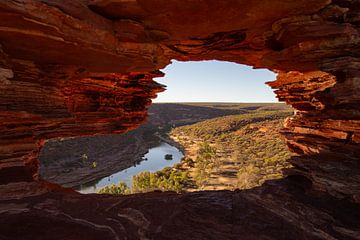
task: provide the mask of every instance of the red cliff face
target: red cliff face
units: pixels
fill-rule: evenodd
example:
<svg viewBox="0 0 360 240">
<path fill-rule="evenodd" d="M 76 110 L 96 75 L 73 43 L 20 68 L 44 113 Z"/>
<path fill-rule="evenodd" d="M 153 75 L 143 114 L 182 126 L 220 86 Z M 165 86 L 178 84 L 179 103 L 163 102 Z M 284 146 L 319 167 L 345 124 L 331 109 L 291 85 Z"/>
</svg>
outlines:
<svg viewBox="0 0 360 240">
<path fill-rule="evenodd" d="M 174 0 L 134 0 L 130 1 L 98 0 L 45 1 L 35 0 L 0 1 L 0 238 L 9 239 L 33 238 L 48 239 L 57 234 L 59 238 L 74 239 L 90 238 L 99 239 L 181 239 L 235 239 L 239 236 L 249 239 L 359 239 L 359 227 L 360 177 L 360 97 L 360 59 L 360 2 L 356 0 L 299 0 L 229 1 L 191 0 L 186 2 Z M 291 105 L 297 110 L 295 115 L 286 121 L 283 132 L 289 148 L 301 155 L 291 160 L 294 166 L 286 180 L 274 181 L 258 189 L 236 193 L 223 192 L 177 195 L 156 193 L 117 198 L 105 196 L 81 196 L 39 179 L 37 155 L 45 140 L 52 138 L 71 137 L 128 131 L 140 125 L 146 118 L 146 108 L 164 87 L 151 80 L 163 74 L 158 70 L 169 64 L 171 59 L 186 60 L 204 60 L 217 59 L 267 68 L 279 73 L 277 80 L 268 84 L 274 89 L 279 99 Z M 39 233 L 45 228 L 49 229 L 49 235 Z M 103 206 L 94 210 L 97 200 Z M 38 224 L 31 223 L 33 218 L 40 219 Z M 110 211 L 114 206 L 119 214 Z M 79 208 L 88 209 L 85 215 Z M 208 207 L 214 212 L 208 216 Z M 175 212 L 173 219 L 168 217 Z"/>
</svg>

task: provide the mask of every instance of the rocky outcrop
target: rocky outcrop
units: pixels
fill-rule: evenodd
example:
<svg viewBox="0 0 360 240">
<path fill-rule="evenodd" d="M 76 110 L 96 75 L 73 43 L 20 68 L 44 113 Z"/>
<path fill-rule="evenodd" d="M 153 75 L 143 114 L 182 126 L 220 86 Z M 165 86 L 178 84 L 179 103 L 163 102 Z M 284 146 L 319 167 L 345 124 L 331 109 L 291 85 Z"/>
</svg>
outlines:
<svg viewBox="0 0 360 240">
<path fill-rule="evenodd" d="M 1 202 L 0 236 L 6 236 L 4 239 L 102 239 L 170 239 L 181 240 L 185 238 L 190 240 L 207 239 L 233 240 L 238 239 L 267 239 L 276 240 L 299 239 L 359 239 L 358 224 L 360 209 L 359 205 L 334 198 L 328 195 L 313 195 L 306 190 L 298 187 L 299 179 L 269 182 L 260 188 L 240 191 L 208 191 L 183 194 L 157 192 L 119 197 L 110 196 L 51 193 L 18 199 L 13 199 Z"/>
<path fill-rule="evenodd" d="M 145 139 L 144 128 L 141 127 L 137 129 L 123 134 L 116 134 L 105 136 L 97 136 L 76 138 L 48 141 L 42 149 L 39 156 L 40 167 L 39 172 L 42 179 L 58 184 L 65 187 L 69 187 L 77 189 L 81 189 L 81 185 L 86 185 L 88 183 L 98 181 L 117 172 L 134 166 L 141 162 L 143 156 L 147 153 L 149 148 L 156 144 L 156 139 L 152 142 Z"/>
<path fill-rule="evenodd" d="M 273 188 L 265 187 L 253 193 L 251 200 L 240 198 L 239 202 L 250 200 L 250 208 L 266 192 L 269 201 L 261 201 L 269 216 L 279 216 L 264 227 L 262 211 L 237 212 L 232 209 L 226 211 L 241 219 L 234 225 L 244 224 L 250 214 L 252 222 L 263 223 L 241 228 L 236 234 L 256 238 L 245 233 L 270 234 L 268 229 L 277 229 L 290 215 L 280 215 L 273 209 L 297 215 L 297 211 L 287 205 L 279 207 L 279 200 L 286 196 L 301 203 L 298 207 L 303 210 L 303 221 L 299 218 L 290 218 L 293 225 L 301 226 L 281 233 L 293 238 L 308 239 L 357 239 L 360 234 L 353 229 L 359 228 L 358 223 L 341 218 L 336 220 L 340 211 L 350 213 L 358 208 L 360 183 L 359 149 L 360 133 L 359 88 L 360 2 L 356 0 L 310 0 L 218 1 L 136 0 L 126 1 L 104 0 L 11 0 L 0 2 L 0 173 L 1 219 L 13 224 L 1 229 L 1 237 L 6 239 L 23 237 L 21 230 L 14 231 L 14 223 L 36 231 L 59 221 L 66 227 L 70 220 L 78 222 L 78 230 L 90 223 L 91 236 L 108 232 L 105 238 L 120 238 L 117 231 L 89 219 L 96 216 L 89 213 L 85 219 L 61 210 L 67 204 L 60 198 L 67 198 L 66 190 L 39 179 L 37 155 L 47 139 L 119 132 L 124 132 L 137 127 L 146 119 L 146 107 L 163 87 L 151 80 L 163 74 L 158 70 L 169 64 L 171 59 L 186 60 L 218 59 L 271 69 L 279 73 L 277 80 L 269 84 L 275 89 L 279 99 L 292 105 L 297 111 L 294 117 L 287 120 L 283 132 L 290 149 L 302 155 L 292 161 L 295 167 L 288 175 L 294 181 L 281 184 L 306 187 L 307 198 L 302 198 L 287 188 L 278 195 Z M 129 235 L 141 239 L 148 237 L 146 227 L 158 222 L 149 223 L 139 212 L 124 216 L 133 224 L 143 227 L 139 229 L 128 224 L 122 225 Z M 196 202 L 210 197 L 209 193 L 201 193 L 188 202 L 177 201 L 183 197 L 171 194 L 166 197 L 200 214 L 203 209 Z M 86 197 L 78 195 L 72 202 L 93 201 L 106 201 L 107 197 Z M 235 197 L 236 193 L 220 193 L 210 198 L 227 201 Z M 138 197 L 139 205 L 157 208 L 145 197 Z M 227 221 L 220 207 L 213 222 Z M 42 217 L 41 225 L 27 225 L 33 216 Z M 82 238 L 81 230 L 65 235 L 70 239 Z M 315 226 L 303 227 L 310 216 L 315 217 Z M 48 191 L 60 192 L 49 197 Z M 131 207 L 124 204 L 123 211 Z M 200 233 L 198 239 L 207 235 Z M 11 203 L 16 198 L 19 204 Z M 224 234 L 224 239 L 233 238 Z M 340 205 L 347 206 L 345 211 Z M 314 235 L 307 235 L 312 230 Z"/>
</svg>

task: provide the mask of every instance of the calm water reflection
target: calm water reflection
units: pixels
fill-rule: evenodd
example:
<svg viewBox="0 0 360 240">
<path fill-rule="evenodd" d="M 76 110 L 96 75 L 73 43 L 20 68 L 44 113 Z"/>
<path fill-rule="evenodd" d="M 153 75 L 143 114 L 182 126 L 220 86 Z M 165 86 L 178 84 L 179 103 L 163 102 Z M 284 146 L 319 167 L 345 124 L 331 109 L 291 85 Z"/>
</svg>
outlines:
<svg viewBox="0 0 360 240">
<path fill-rule="evenodd" d="M 173 165 L 180 162 L 183 156 L 182 152 L 175 147 L 168 144 L 162 141 L 159 146 L 149 149 L 148 153 L 144 155 L 143 160 L 137 165 L 124 170 L 120 171 L 109 176 L 86 184 L 80 185 L 74 189 L 82 193 L 96 193 L 100 189 L 105 186 L 114 183 L 116 184 L 120 181 L 124 181 L 130 188 L 132 181 L 132 176 L 133 176 L 143 171 L 150 171 L 152 172 L 160 170 L 165 167 Z M 171 160 L 165 160 L 165 155 L 170 153 L 174 158 Z"/>
</svg>

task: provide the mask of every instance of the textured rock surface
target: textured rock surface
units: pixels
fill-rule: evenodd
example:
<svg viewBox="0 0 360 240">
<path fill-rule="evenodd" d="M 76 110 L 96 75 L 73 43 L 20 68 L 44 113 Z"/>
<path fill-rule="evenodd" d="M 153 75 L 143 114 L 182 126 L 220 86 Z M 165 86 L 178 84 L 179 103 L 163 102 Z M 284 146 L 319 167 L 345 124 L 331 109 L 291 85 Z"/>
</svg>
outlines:
<svg viewBox="0 0 360 240">
<path fill-rule="evenodd" d="M 145 140 L 143 136 L 144 131 L 141 127 L 137 129 L 123 134 L 116 134 L 105 136 L 97 136 L 66 139 L 59 141 L 49 141 L 42 149 L 39 156 L 40 168 L 40 177 L 45 180 L 66 187 L 74 187 L 101 179 L 113 174 L 116 172 L 132 167 L 140 162 L 151 146 L 155 144 Z M 96 167 L 92 166 L 96 162 Z"/>
<path fill-rule="evenodd" d="M 161 193 L 157 192 L 123 197 L 114 197 L 110 196 L 49 193 L 17 199 L 2 200 L 1 204 L 0 233 L 7 239 L 143 239 L 189 239 L 193 240 L 202 239 L 267 239 L 275 240 L 300 239 L 358 239 L 359 229 L 360 206 L 356 204 L 334 198 L 328 195 L 313 195 L 297 185 L 299 180 L 294 182 L 286 181 L 268 183 L 260 188 L 244 191 L 225 191 L 199 192 L 179 195 L 174 193 Z"/>
<path fill-rule="evenodd" d="M 239 193 L 242 197 L 236 199 L 237 193 L 205 193 L 184 196 L 155 194 L 155 198 L 132 196 L 144 207 L 140 212 L 154 210 L 145 214 L 147 219 L 154 219 L 150 224 L 137 212 L 124 216 L 133 224 L 143 227 L 139 229 L 128 223 L 122 223 L 130 239 L 144 239 L 144 234 L 160 211 L 156 210 L 160 205 L 154 199 L 170 199 L 178 204 L 184 204 L 184 215 L 190 223 L 193 217 L 227 225 L 226 212 L 240 218 L 234 225 L 241 225 L 250 218 L 254 225 L 244 226 L 234 233 L 248 239 L 255 239 L 253 234 L 275 236 L 280 232 L 285 239 L 358 239 L 360 234 L 353 229 L 359 229 L 358 223 L 339 216 L 339 212 L 351 213 L 356 210 L 360 201 L 360 112 L 359 108 L 360 54 L 360 2 L 356 0 L 275 0 L 254 1 L 236 0 L 226 1 L 192 0 L 186 2 L 174 0 L 136 0 L 128 1 L 106 0 L 11 0 L 0 2 L 0 171 L 1 221 L 11 223 L 1 228 L 0 237 L 5 239 L 24 238 L 26 230 L 29 237 L 37 238 L 44 225 L 62 227 L 54 229 L 51 236 L 44 234 L 43 239 L 53 236 L 55 229 L 59 238 L 80 239 L 84 230 L 90 237 L 121 239 L 122 234 L 92 219 L 100 216 L 106 219 L 106 211 L 93 213 L 93 204 L 112 198 L 97 196 L 66 196 L 66 191 L 54 185 L 39 180 L 37 156 L 45 140 L 52 138 L 123 132 L 136 127 L 146 119 L 146 107 L 163 87 L 151 79 L 163 74 L 157 70 L 167 65 L 171 59 L 186 60 L 218 59 L 268 68 L 278 72 L 278 79 L 269 85 L 276 89 L 278 97 L 298 110 L 295 116 L 287 120 L 283 131 L 290 149 L 303 155 L 293 161 L 295 168 L 289 174 L 310 189 L 306 199 L 286 188 L 278 192 L 276 187 L 267 187 L 246 197 L 247 192 Z M 230 198 L 248 206 L 243 216 L 232 209 L 223 210 Z M 215 218 L 209 218 L 201 207 L 202 199 L 212 199 Z M 261 201 L 270 221 L 263 222 L 264 211 L 250 209 L 262 199 L 264 193 L 271 201 Z M 85 209 L 82 216 L 71 216 L 66 201 L 66 197 L 78 210 L 81 205 Z M 73 221 L 78 222 L 76 231 L 67 233 L 63 231 Z M 299 203 L 296 209 L 283 202 L 285 198 Z M 224 231 L 219 231 L 225 240 L 235 238 Z M 31 224 L 33 217 L 41 219 L 41 225 Z M 324 200 L 322 204 L 312 205 L 318 197 Z M 198 234 L 197 239 L 206 238 L 207 231 Z M 279 227 L 288 226 L 288 232 L 281 232 Z M 50 190 L 60 192 L 55 195 L 45 193 Z M 178 228 L 170 228 L 164 232 L 176 232 Z M 196 234 L 191 228 L 185 234 Z M 15 225 L 25 226 L 20 231 Z M 89 205 L 81 204 L 89 200 Z M 291 222 L 287 226 L 282 221 Z M 163 240 L 170 236 L 162 235 Z M 18 199 L 16 204 L 11 199 Z"/>
</svg>

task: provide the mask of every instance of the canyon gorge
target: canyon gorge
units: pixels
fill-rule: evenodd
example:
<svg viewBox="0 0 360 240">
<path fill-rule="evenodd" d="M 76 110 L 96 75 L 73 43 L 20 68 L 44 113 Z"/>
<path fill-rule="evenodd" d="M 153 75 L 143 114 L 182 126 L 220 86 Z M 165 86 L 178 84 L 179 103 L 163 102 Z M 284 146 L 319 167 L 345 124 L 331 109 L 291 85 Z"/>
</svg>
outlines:
<svg viewBox="0 0 360 240">
<path fill-rule="evenodd" d="M 244 239 L 360 239 L 360 0 L 270 0 L 256 1 L 234 0 L 223 1 L 197 0 L 0 0 L 0 239 Z M 286 170 L 286 178 L 268 181 L 258 188 L 238 191 L 206 191 L 181 194 L 154 192 L 127 196 L 85 195 L 44 180 L 39 175 L 39 153 L 46 141 L 54 139 L 127 132 L 140 126 L 147 118 L 147 109 L 159 92 L 166 88 L 152 79 L 163 76 L 161 69 L 170 64 L 173 59 L 181 61 L 222 60 L 271 70 L 277 73 L 277 80 L 268 83 L 274 90 L 279 100 L 293 107 L 296 113 L 285 120 L 281 134 L 285 137 L 287 146 L 299 155 L 291 159 L 292 168 Z"/>
</svg>

